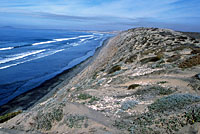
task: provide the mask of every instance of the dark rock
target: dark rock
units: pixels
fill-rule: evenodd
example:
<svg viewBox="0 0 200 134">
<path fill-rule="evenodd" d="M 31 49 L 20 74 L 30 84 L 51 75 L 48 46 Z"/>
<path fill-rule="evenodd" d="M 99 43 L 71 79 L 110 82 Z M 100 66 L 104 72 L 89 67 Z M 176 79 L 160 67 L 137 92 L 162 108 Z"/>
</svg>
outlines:
<svg viewBox="0 0 200 134">
<path fill-rule="evenodd" d="M 200 80 L 200 74 L 196 74 L 195 77 Z"/>
<path fill-rule="evenodd" d="M 188 39 L 186 36 L 180 36 L 176 38 L 180 41 L 184 41 Z"/>
<path fill-rule="evenodd" d="M 129 86 L 128 89 L 128 90 L 132 89 L 136 89 L 134 88 L 141 86 L 138 84 L 133 84 Z"/>
<path fill-rule="evenodd" d="M 200 42 L 196 40 L 192 43 L 198 43 Z"/>
</svg>

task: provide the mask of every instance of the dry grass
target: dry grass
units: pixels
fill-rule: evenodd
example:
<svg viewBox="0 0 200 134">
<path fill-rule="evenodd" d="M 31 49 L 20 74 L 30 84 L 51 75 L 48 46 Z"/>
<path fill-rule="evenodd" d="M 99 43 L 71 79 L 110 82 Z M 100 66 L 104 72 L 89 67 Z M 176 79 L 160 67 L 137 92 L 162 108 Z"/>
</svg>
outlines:
<svg viewBox="0 0 200 134">
<path fill-rule="evenodd" d="M 20 110 L 20 111 L 9 113 L 2 116 L 0 116 L 0 123 L 2 123 L 9 120 L 19 114 L 23 112 Z"/>
<path fill-rule="evenodd" d="M 172 56 L 168 58 L 167 62 L 172 62 L 176 61 L 182 57 L 179 55 L 172 55 Z"/>
<path fill-rule="evenodd" d="M 190 68 L 194 66 L 200 65 L 200 54 L 192 57 L 191 57 L 188 59 L 179 64 L 179 68 Z"/>
<path fill-rule="evenodd" d="M 194 48 L 191 53 L 192 54 L 199 54 L 200 52 L 200 48 Z"/>
</svg>

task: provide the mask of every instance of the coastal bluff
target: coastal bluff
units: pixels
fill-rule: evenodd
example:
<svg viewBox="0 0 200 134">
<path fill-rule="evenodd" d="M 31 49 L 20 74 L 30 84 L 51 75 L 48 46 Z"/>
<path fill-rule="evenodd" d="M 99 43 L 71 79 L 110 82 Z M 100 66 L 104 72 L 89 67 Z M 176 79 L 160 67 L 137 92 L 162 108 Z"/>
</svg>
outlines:
<svg viewBox="0 0 200 134">
<path fill-rule="evenodd" d="M 75 76 L 65 85 L 60 88 L 50 97 L 42 101 L 11 119 L 5 122 L 0 124 L 0 134 L 130 134 L 200 134 L 200 33 L 179 32 L 168 29 L 150 28 L 134 28 L 120 33 L 114 37 L 110 38 L 98 51 L 91 59 L 91 62 L 79 73 Z"/>
</svg>

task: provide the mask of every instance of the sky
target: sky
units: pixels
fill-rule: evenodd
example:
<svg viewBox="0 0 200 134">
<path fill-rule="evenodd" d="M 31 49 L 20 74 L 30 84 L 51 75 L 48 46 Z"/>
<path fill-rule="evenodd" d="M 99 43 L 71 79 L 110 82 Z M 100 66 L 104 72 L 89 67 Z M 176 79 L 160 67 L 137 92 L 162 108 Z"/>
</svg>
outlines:
<svg viewBox="0 0 200 134">
<path fill-rule="evenodd" d="M 168 28 L 181 31 L 187 31 L 200 32 L 200 0 L 0 0 L 0 26 L 8 26 L 30 28 L 38 28 L 80 30 L 100 30 L 104 31 L 108 30 L 123 30 L 136 27 L 153 27 Z"/>
</svg>

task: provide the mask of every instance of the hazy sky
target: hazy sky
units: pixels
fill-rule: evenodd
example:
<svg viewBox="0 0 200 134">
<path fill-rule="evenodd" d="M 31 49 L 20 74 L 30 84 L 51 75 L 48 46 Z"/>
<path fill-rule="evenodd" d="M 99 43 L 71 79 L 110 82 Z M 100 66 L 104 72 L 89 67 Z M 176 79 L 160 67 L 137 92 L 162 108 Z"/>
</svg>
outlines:
<svg viewBox="0 0 200 134">
<path fill-rule="evenodd" d="M 121 30 L 134 27 L 154 27 L 171 28 L 175 30 L 190 31 L 200 31 L 200 0 L 0 0 L 0 26 L 7 26 L 25 27 L 40 28 L 56 28 L 84 30 Z"/>
</svg>

